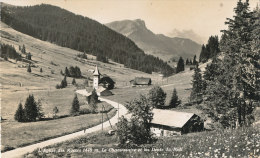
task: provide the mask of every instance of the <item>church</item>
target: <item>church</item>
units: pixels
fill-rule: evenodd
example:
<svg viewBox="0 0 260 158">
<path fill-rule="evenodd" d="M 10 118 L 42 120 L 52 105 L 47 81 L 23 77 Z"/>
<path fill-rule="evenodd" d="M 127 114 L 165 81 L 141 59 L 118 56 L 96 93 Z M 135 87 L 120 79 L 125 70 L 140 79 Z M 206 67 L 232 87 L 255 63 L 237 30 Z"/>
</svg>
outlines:
<svg viewBox="0 0 260 158">
<path fill-rule="evenodd" d="M 93 89 L 95 89 L 98 96 L 108 96 L 112 95 L 112 92 L 108 90 L 111 89 L 113 89 L 114 87 L 115 82 L 113 80 L 106 75 L 102 75 L 102 79 L 101 77 L 101 73 L 99 71 L 97 66 L 96 66 L 94 71 L 93 74 Z M 112 85 L 113 83 L 113 88 L 108 88 L 111 87 L 112 87 L 111 85 Z M 107 79 L 109 78 L 109 80 Z"/>
</svg>

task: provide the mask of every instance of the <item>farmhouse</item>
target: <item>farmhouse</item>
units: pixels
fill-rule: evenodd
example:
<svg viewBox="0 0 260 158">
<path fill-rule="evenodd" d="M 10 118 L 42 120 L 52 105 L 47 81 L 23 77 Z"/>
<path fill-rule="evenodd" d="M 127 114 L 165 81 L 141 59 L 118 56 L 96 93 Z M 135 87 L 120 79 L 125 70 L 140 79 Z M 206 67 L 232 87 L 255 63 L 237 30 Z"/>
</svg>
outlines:
<svg viewBox="0 0 260 158">
<path fill-rule="evenodd" d="M 154 109 L 153 112 L 154 114 L 153 119 L 151 123 L 151 132 L 153 133 L 157 136 L 166 136 L 181 135 L 186 133 L 193 132 L 202 131 L 204 127 L 203 121 L 201 119 L 198 115 L 192 113 L 180 112 L 175 111 L 167 110 Z"/>
<path fill-rule="evenodd" d="M 135 79 L 130 81 L 130 83 L 132 86 L 141 85 L 141 86 L 146 85 L 151 85 L 151 81 L 152 83 L 151 78 L 137 77 L 135 77 Z"/>
</svg>

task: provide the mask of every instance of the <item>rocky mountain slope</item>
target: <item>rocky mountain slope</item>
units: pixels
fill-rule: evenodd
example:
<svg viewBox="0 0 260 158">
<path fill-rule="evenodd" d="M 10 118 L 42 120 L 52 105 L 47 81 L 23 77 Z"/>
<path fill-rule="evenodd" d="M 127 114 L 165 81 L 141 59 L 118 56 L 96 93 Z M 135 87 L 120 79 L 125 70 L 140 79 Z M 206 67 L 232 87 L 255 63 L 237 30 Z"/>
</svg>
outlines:
<svg viewBox="0 0 260 158">
<path fill-rule="evenodd" d="M 168 37 L 162 34 L 156 34 L 149 30 L 146 26 L 144 21 L 139 19 L 135 20 L 129 20 L 117 21 L 106 24 L 108 27 L 124 35 L 134 41 L 138 46 L 139 47 L 145 51 L 145 53 L 153 55 L 162 59 L 167 62 L 171 57 L 178 58 L 181 56 L 185 58 L 190 58 L 194 56 L 195 54 L 198 55 L 200 51 L 201 47 L 201 45 L 189 39 L 183 38 L 173 37 L 175 38 Z"/>
</svg>

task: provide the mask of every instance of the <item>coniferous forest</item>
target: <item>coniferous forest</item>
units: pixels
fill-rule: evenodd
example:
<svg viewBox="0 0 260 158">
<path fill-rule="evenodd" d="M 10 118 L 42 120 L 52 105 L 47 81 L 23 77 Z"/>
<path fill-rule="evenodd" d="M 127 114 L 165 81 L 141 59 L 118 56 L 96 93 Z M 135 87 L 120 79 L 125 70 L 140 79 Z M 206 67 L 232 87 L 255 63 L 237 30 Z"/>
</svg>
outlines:
<svg viewBox="0 0 260 158">
<path fill-rule="evenodd" d="M 254 121 L 254 110 L 257 105 L 259 106 L 260 100 L 259 101 L 260 95 L 260 62 L 259 64 L 260 56 L 260 20 L 259 22 L 260 11 L 258 7 L 252 11 L 249 8 L 249 0 L 243 2 L 239 0 L 235 9 L 234 10 L 235 14 L 233 18 L 227 18 L 226 25 L 228 25 L 228 30 L 222 30 L 223 34 L 220 41 L 220 46 L 221 56 L 217 56 L 213 57 L 212 63 L 207 66 L 203 76 L 204 80 L 201 79 L 201 76 L 197 77 L 194 74 L 193 81 L 193 88 L 191 97 L 194 97 L 198 103 L 198 99 L 202 100 L 206 108 L 204 109 L 211 118 L 225 128 L 232 128 L 240 126 L 250 126 Z M 199 92 L 193 90 L 197 87 L 201 87 Z"/>
<path fill-rule="evenodd" d="M 93 55 L 98 56 L 98 59 L 103 60 L 108 58 L 116 62 L 123 64 L 127 67 L 149 73 L 156 72 L 160 72 L 167 76 L 173 73 L 175 71 L 168 64 L 153 56 L 144 54 L 143 50 L 139 48 L 128 38 L 89 18 L 81 16 L 55 6 L 44 4 L 40 5 L 25 7 L 21 7 L 3 6 L 1 9 L 1 17 L 2 21 L 11 27 L 21 32 L 42 40 L 51 42 L 61 46 L 66 47 Z"/>
</svg>

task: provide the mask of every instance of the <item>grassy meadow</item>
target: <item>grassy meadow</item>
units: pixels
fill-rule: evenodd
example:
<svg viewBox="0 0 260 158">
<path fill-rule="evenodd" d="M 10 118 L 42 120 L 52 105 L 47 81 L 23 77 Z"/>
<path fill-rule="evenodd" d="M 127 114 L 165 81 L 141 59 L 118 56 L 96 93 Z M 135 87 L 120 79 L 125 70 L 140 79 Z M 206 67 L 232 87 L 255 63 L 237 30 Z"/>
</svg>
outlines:
<svg viewBox="0 0 260 158">
<path fill-rule="evenodd" d="M 116 151 L 112 149 L 123 149 L 118 147 L 117 135 L 112 136 L 108 136 L 101 132 L 73 140 L 51 146 L 40 150 L 43 152 L 36 150 L 28 156 L 32 157 L 83 157 L 93 157 L 97 158 L 110 157 L 124 157 L 128 158 L 137 157 L 154 157 L 156 158 L 165 157 L 169 158 L 174 157 L 191 157 L 189 158 L 198 157 L 248 157 L 257 158 L 260 154 L 260 125 L 248 128 L 241 128 L 229 130 L 224 130 L 194 133 L 187 134 L 187 135 L 172 137 L 160 138 L 152 144 L 146 144 L 140 147 L 136 148 L 136 151 Z M 50 149 L 63 149 L 65 152 L 57 152 L 49 153 Z"/>
<path fill-rule="evenodd" d="M 145 95 L 152 86 L 131 88 L 129 81 L 137 77 L 150 77 L 152 80 L 152 84 L 160 84 L 158 85 L 173 84 L 163 87 L 167 93 L 167 103 L 170 99 L 173 88 L 175 86 L 184 103 L 189 93 L 186 87 L 190 87 L 189 78 L 187 81 L 187 85 L 178 87 L 177 79 L 179 83 L 185 77 L 191 76 L 189 70 L 180 77 L 161 78 L 158 74 L 148 74 L 127 68 L 120 64 L 115 63 L 111 61 L 108 63 L 102 63 L 95 60 L 95 56 L 88 55 L 88 59 L 81 59 L 75 56 L 83 52 L 76 51 L 71 49 L 58 46 L 54 44 L 36 39 L 18 32 L 1 22 L 1 42 L 11 45 L 19 52 L 19 46 L 25 45 L 26 51 L 32 54 L 31 68 L 32 72 L 28 74 L 27 69 L 28 63 L 19 61 L 11 60 L 5 61 L 0 58 L 0 63 L 1 103 L 1 112 L 2 142 L 3 146 L 10 146 L 14 148 L 52 137 L 79 130 L 84 121 L 89 122 L 96 125 L 98 121 L 90 121 L 99 119 L 99 115 L 79 116 L 80 120 L 71 117 L 54 120 L 44 121 L 29 123 L 19 123 L 14 120 L 14 115 L 19 103 L 24 104 L 29 94 L 33 94 L 36 99 L 41 101 L 43 110 L 46 118 L 52 118 L 53 114 L 53 109 L 56 105 L 59 110 L 58 116 L 68 115 L 75 92 L 75 90 L 85 88 L 84 82 L 86 78 L 92 78 L 92 74 L 89 70 L 94 69 L 97 64 L 102 75 L 107 74 L 116 82 L 115 89 L 112 91 L 114 95 L 106 98 L 123 103 L 129 101 L 141 93 Z M 62 69 L 63 73 L 65 68 L 71 66 L 76 66 L 80 67 L 82 74 L 85 78 L 76 79 L 77 86 L 71 86 L 72 78 L 67 76 L 68 87 L 64 89 L 56 89 L 55 86 L 60 83 L 64 77 L 60 73 Z M 88 108 L 85 104 L 85 97 L 78 95 L 82 108 Z M 69 129 L 65 123 L 66 121 L 76 126 Z M 57 125 L 58 129 L 51 129 Z M 39 72 L 41 67 L 44 72 Z"/>
</svg>

